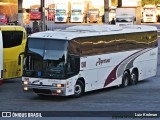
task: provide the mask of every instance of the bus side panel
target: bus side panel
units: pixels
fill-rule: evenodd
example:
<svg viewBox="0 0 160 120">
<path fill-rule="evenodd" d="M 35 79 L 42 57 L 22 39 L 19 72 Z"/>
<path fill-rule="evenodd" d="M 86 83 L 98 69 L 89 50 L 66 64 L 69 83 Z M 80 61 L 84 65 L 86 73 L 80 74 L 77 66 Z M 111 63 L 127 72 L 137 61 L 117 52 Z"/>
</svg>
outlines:
<svg viewBox="0 0 160 120">
<path fill-rule="evenodd" d="M 92 56 L 85 57 L 81 58 L 81 68 L 82 72 L 80 73 L 83 78 L 85 79 L 86 85 L 86 91 L 89 91 L 103 88 L 104 87 L 109 87 L 119 85 L 122 83 L 122 76 L 124 71 L 127 70 L 131 71 L 134 68 L 138 68 L 139 75 L 139 79 L 141 80 L 156 75 L 157 63 L 157 48 L 147 48 L 149 49 L 144 49 L 129 51 L 115 53 L 107 54 Z"/>
<path fill-rule="evenodd" d="M 106 54 L 98 55 L 94 56 L 90 56 L 81 58 L 81 71 L 82 69 L 81 76 L 85 79 L 86 85 L 86 91 L 92 91 L 90 90 L 100 89 L 106 87 L 114 86 L 119 85 L 122 83 L 122 75 L 124 71 L 125 68 L 117 70 L 120 71 L 120 75 L 118 77 L 117 75 L 117 71 L 114 71 L 115 67 L 117 69 L 119 68 L 117 66 L 123 61 L 131 55 L 137 52 L 139 50 L 134 50 L 132 51 L 122 52 Z M 104 85 L 107 80 L 109 76 L 110 78 L 110 80 L 108 80 L 112 82 L 108 82 L 104 87 Z M 121 64 L 123 65 L 120 65 L 125 67 L 127 65 Z M 83 65 L 85 62 L 85 66 Z"/>
<path fill-rule="evenodd" d="M 134 67 L 137 67 L 139 71 L 139 80 L 142 80 L 156 75 L 157 69 L 158 52 L 158 48 L 154 48 L 149 51 L 143 54 L 136 59 L 134 63 Z"/>
<path fill-rule="evenodd" d="M 23 64 L 18 65 L 18 57 L 20 53 L 24 51 L 26 43 L 26 32 L 24 28 L 19 26 L 14 26 L 16 27 L 9 27 L 5 28 L 4 26 L 3 30 L 7 33 L 4 33 L 5 36 L 12 36 L 12 33 L 17 32 L 19 32 L 15 34 L 17 35 L 13 40 L 11 39 L 10 41 L 9 37 L 7 37 L 5 38 L 7 42 L 4 44 L 8 45 L 10 44 L 12 45 L 14 41 L 21 41 L 21 44 L 14 42 L 18 45 L 9 46 L 8 48 L 8 46 L 3 48 L 4 52 L 3 59 L 4 60 L 3 67 L 4 68 L 3 73 L 3 78 L 5 79 L 21 77 L 22 75 L 22 65 Z M 20 62 L 22 63 L 22 61 Z M 8 34 L 7 32 L 8 31 Z M 16 38 L 17 37 L 19 38 Z M 20 38 L 21 37 L 23 38 Z"/>
<path fill-rule="evenodd" d="M 2 32 L 0 30 L 0 84 L 2 84 L 2 80 L 3 78 L 2 74 L 3 72 L 2 73 L 3 67 L 3 44 L 2 40 L 3 42 L 2 37 Z"/>
<path fill-rule="evenodd" d="M 89 91 L 93 90 L 98 87 L 99 82 L 97 82 L 98 78 L 97 77 L 97 70 L 95 69 L 87 69 L 89 70 L 84 70 L 81 75 L 85 80 L 85 91 Z M 96 85 L 94 84 L 97 83 Z"/>
</svg>

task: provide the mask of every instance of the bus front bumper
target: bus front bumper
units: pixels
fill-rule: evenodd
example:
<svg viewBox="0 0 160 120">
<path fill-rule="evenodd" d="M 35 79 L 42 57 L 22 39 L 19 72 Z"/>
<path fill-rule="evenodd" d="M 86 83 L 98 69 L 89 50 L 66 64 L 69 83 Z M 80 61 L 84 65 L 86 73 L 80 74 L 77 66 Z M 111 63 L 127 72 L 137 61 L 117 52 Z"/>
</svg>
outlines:
<svg viewBox="0 0 160 120">
<path fill-rule="evenodd" d="M 35 85 L 23 85 L 23 90 L 26 91 L 32 91 L 36 93 L 36 94 L 47 95 L 62 96 L 66 96 L 66 91 L 65 93 L 66 87 L 65 86 L 61 87 L 46 86 L 41 85 L 43 86 Z"/>
</svg>

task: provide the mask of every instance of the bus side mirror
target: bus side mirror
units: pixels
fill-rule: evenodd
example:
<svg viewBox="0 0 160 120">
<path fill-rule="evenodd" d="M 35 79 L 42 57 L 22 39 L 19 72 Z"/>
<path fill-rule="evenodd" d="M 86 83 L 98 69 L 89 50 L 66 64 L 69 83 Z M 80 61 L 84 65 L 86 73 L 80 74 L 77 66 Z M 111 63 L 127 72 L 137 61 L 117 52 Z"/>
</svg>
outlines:
<svg viewBox="0 0 160 120">
<path fill-rule="evenodd" d="M 21 65 L 21 56 L 19 54 L 18 59 L 18 65 Z"/>
<path fill-rule="evenodd" d="M 24 55 L 25 52 L 21 52 L 18 57 L 18 65 L 21 65 L 21 55 Z"/>
</svg>

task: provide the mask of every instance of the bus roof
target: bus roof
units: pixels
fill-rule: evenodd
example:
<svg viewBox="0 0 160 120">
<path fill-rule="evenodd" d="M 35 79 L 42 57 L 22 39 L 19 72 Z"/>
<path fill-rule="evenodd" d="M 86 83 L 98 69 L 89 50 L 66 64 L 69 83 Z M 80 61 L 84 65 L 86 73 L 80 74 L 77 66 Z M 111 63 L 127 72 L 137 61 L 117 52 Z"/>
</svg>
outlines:
<svg viewBox="0 0 160 120">
<path fill-rule="evenodd" d="M 8 31 L 12 30 L 25 31 L 24 27 L 20 26 L 16 26 L 12 25 L 14 26 L 7 25 L 4 25 L 0 26 L 0 31 Z"/>
<path fill-rule="evenodd" d="M 151 4 L 150 5 L 146 5 L 142 8 L 156 8 L 156 6 Z"/>
<path fill-rule="evenodd" d="M 112 25 L 81 25 L 79 26 L 75 26 L 69 27 L 63 30 L 48 31 L 35 33 L 30 35 L 29 38 L 41 38 L 58 39 L 63 39 L 70 40 L 76 38 L 82 37 L 93 36 L 110 35 L 115 34 L 132 33 L 138 32 L 153 31 L 157 31 L 157 28 L 153 26 L 137 25 L 128 25 L 124 26 Z"/>
</svg>

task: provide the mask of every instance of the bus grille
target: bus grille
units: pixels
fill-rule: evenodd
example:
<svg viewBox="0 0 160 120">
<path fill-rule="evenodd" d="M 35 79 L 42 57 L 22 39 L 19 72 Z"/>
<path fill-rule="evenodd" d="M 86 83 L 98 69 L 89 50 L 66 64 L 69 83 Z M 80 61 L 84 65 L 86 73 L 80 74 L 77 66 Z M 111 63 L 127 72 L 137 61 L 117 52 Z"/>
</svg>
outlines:
<svg viewBox="0 0 160 120">
<path fill-rule="evenodd" d="M 51 95 L 52 94 L 50 90 L 44 89 L 33 89 L 34 92 L 38 94 L 50 94 Z"/>
</svg>

